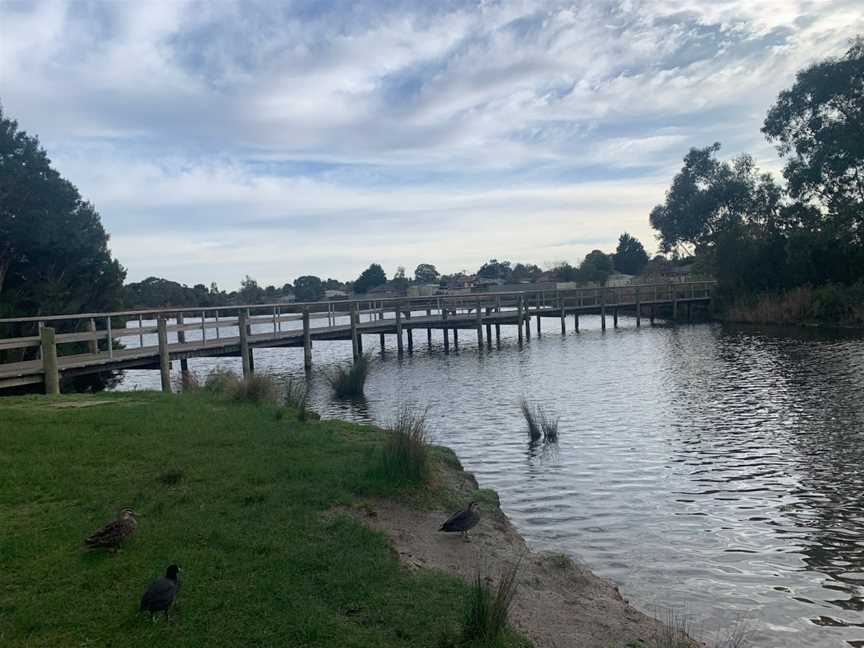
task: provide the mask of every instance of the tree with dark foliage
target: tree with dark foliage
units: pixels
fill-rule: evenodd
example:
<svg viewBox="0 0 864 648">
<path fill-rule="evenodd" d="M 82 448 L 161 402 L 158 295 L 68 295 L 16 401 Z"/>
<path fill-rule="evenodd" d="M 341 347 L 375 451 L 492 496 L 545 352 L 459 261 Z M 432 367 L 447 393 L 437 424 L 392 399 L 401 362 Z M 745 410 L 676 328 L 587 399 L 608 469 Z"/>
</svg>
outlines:
<svg viewBox="0 0 864 648">
<path fill-rule="evenodd" d="M 353 285 L 354 292 L 361 294 L 365 294 L 371 289 L 381 285 L 385 284 L 387 280 L 386 275 L 380 264 L 372 263 L 358 278 Z"/>
<path fill-rule="evenodd" d="M 17 122 L 6 117 L 0 107 L 0 316 L 25 316 L 113 310 L 121 306 L 125 270 L 110 254 L 107 234 L 93 205 L 83 200 L 75 186 L 60 176 L 36 138 L 18 129 Z"/>
<path fill-rule="evenodd" d="M 636 238 L 625 232 L 619 238 L 617 249 L 613 256 L 614 267 L 619 272 L 626 274 L 636 275 L 640 274 L 647 264 L 649 259 L 642 243 Z"/>
</svg>

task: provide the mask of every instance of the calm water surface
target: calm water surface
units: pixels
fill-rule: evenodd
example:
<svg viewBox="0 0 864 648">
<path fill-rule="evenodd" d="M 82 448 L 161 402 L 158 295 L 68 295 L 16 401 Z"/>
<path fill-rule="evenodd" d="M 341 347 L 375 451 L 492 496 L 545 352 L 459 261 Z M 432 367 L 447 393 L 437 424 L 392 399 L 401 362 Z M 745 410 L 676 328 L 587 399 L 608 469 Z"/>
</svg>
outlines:
<svg viewBox="0 0 864 648">
<path fill-rule="evenodd" d="M 415 334 L 415 355 L 396 358 L 393 339 L 369 376 L 364 403 L 334 403 L 319 371 L 351 357 L 349 342 L 316 343 L 310 390 L 316 409 L 326 416 L 387 423 L 400 401 L 429 407 L 433 441 L 452 447 L 482 485 L 498 490 L 505 511 L 534 548 L 567 552 L 621 585 L 623 595 L 645 612 L 662 615 L 667 608 L 685 615 L 699 635 L 711 639 L 733 625 L 744 626 L 752 646 L 775 648 L 864 647 L 864 339 L 860 337 L 727 328 L 708 324 L 637 329 L 625 318 L 620 329 L 600 332 L 598 318 L 582 317 L 582 331 L 561 336 L 558 320 L 544 320 L 544 334 L 518 348 L 513 327 L 504 327 L 501 348 L 478 351 L 474 333 L 462 330 L 460 351 L 445 356 L 438 333 L 429 352 L 424 332 Z M 560 415 L 560 441 L 555 445 L 530 444 L 517 404 L 524 395 Z M 302 378 L 302 349 L 256 350 L 256 369 Z M 158 371 L 129 371 L 119 389 L 158 388 Z M 239 368 L 239 359 L 190 360 L 191 369 L 204 372 L 217 365 Z M 378 351 L 378 336 L 366 336 L 365 346 Z"/>
</svg>

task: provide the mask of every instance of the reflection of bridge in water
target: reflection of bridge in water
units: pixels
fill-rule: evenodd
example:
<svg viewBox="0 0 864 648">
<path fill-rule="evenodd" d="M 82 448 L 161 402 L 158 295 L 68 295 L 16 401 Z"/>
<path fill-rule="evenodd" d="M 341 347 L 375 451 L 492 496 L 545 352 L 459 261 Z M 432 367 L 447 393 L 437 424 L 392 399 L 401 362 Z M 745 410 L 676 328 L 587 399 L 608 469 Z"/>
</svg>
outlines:
<svg viewBox="0 0 864 648">
<path fill-rule="evenodd" d="M 363 353 L 363 335 L 378 335 L 383 349 L 385 335 L 395 335 L 399 352 L 414 351 L 414 331 L 426 329 L 427 343 L 431 348 L 433 329 L 443 330 L 444 351 L 448 353 L 451 342 L 458 344 L 459 330 L 475 330 L 479 347 L 488 346 L 500 341 L 501 326 L 517 326 L 519 343 L 530 338 L 530 319 L 535 316 L 540 335 L 540 317 L 560 318 L 562 334 L 566 333 L 566 318 L 573 315 L 576 332 L 581 314 L 599 314 L 605 331 L 608 315 L 617 327 L 619 312 L 635 315 L 637 327 L 645 316 L 653 323 L 655 316 L 677 320 L 683 308 L 689 318 L 694 305 L 708 305 L 715 282 L 685 283 L 491 293 L 286 304 L 247 305 L 204 308 L 177 308 L 0 319 L 0 326 L 11 334 L 0 338 L 0 352 L 17 356 L 14 361 L 0 362 L 0 389 L 44 382 L 46 393 L 59 393 L 60 377 L 134 368 L 161 369 L 163 390 L 170 390 L 170 361 L 179 360 L 184 370 L 189 357 L 242 356 L 244 375 L 254 370 L 254 347 L 304 347 L 305 368 L 311 368 L 313 340 L 350 340 L 355 360 Z M 121 338 L 125 348 L 115 348 Z"/>
</svg>

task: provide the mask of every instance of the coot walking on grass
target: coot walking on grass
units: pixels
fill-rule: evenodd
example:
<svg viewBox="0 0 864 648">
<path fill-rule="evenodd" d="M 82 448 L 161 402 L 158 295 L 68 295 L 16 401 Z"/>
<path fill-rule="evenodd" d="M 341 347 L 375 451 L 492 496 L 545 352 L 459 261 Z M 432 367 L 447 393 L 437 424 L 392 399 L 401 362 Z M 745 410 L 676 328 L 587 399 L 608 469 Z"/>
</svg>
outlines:
<svg viewBox="0 0 864 648">
<path fill-rule="evenodd" d="M 164 612 L 166 616 L 175 599 L 180 587 L 179 575 L 180 569 L 176 564 L 172 564 L 167 568 L 165 576 L 154 581 L 143 595 L 140 605 L 140 611 L 146 611 L 150 613 L 152 619 L 159 612 Z"/>
</svg>

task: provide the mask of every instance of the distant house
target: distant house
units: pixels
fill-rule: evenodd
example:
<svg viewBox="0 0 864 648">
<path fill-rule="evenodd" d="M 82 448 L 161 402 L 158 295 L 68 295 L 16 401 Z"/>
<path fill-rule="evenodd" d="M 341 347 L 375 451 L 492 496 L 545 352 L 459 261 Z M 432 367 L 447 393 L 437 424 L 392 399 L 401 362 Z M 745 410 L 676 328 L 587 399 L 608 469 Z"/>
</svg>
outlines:
<svg viewBox="0 0 864 648">
<path fill-rule="evenodd" d="M 433 284 L 416 284 L 408 286 L 407 291 L 407 296 L 412 297 L 425 297 L 432 296 L 438 293 L 440 289 L 439 284 L 435 283 Z"/>
<path fill-rule="evenodd" d="M 279 297 L 276 300 L 277 303 L 286 304 L 293 303 L 297 300 L 294 294 L 284 294 Z"/>
<path fill-rule="evenodd" d="M 635 277 L 635 275 L 624 274 L 615 272 L 609 275 L 606 281 L 605 285 L 609 287 L 617 287 L 629 285 Z"/>
<path fill-rule="evenodd" d="M 324 295 L 325 300 L 338 300 L 347 299 L 349 296 L 347 292 L 340 290 L 334 290 L 325 290 Z"/>
</svg>

